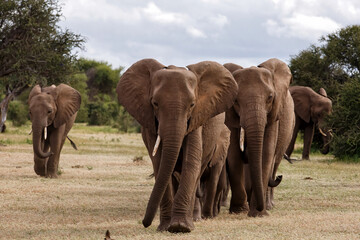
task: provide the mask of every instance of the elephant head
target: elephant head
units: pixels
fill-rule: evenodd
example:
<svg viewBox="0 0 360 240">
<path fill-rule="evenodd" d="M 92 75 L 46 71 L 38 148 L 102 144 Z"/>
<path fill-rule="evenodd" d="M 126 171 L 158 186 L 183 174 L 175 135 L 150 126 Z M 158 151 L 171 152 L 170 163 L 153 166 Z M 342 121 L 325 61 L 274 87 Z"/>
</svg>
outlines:
<svg viewBox="0 0 360 240">
<path fill-rule="evenodd" d="M 270 59 L 256 67 L 252 67 L 243 69 L 242 67 L 234 64 L 225 64 L 224 66 L 230 70 L 238 84 L 239 89 L 234 106 L 226 112 L 226 124 L 232 128 L 238 128 L 240 132 L 240 147 L 243 151 L 244 140 L 246 143 L 246 150 L 248 158 L 252 187 L 256 204 L 256 208 L 260 213 L 264 208 L 265 203 L 264 198 L 265 190 L 267 187 L 264 178 L 270 179 L 270 176 L 264 177 L 263 168 L 263 149 L 269 145 L 272 140 L 265 137 L 267 127 L 278 120 L 281 113 L 282 107 L 288 92 L 289 85 L 292 79 L 292 75 L 287 65 L 283 62 L 277 59 Z"/>
<path fill-rule="evenodd" d="M 319 94 L 314 91 L 309 87 L 297 86 L 293 86 L 289 88 L 294 102 L 295 108 L 295 112 L 297 116 L 307 123 L 313 122 L 318 128 L 322 136 L 323 141 L 324 145 L 321 151 L 323 154 L 327 154 L 329 151 L 329 143 L 332 137 L 331 129 L 324 127 L 324 121 L 325 117 L 332 113 L 332 102 L 327 96 L 326 90 L 320 87 Z"/>
<path fill-rule="evenodd" d="M 158 136 L 157 146 L 159 146 L 161 138 L 161 153 L 156 153 L 157 147 L 154 147 L 153 155 L 157 154 L 161 154 L 160 166 L 155 180 L 155 184 L 150 198 L 143 223 L 146 228 L 151 224 L 175 166 L 185 136 L 203 124 L 209 119 L 231 107 L 237 93 L 237 85 L 230 72 L 221 65 L 210 61 L 206 61 L 187 66 L 188 69 L 180 67 L 170 66 L 166 67 L 154 59 L 143 59 L 132 65 L 121 77 L 117 87 L 118 100 L 125 108 L 142 126 Z"/>
<path fill-rule="evenodd" d="M 33 146 L 34 154 L 39 158 L 47 158 L 52 154 L 51 149 L 48 152 L 44 151 L 44 144 L 47 139 L 47 128 L 50 126 L 57 128 L 67 122 L 69 118 L 79 110 L 81 102 L 81 97 L 78 91 L 65 84 L 60 84 L 59 86 L 51 85 L 53 86 L 41 88 L 38 84 L 31 91 L 28 99 L 30 118 L 32 122 L 33 142 Z M 38 163 L 35 161 L 35 170 Z"/>
</svg>

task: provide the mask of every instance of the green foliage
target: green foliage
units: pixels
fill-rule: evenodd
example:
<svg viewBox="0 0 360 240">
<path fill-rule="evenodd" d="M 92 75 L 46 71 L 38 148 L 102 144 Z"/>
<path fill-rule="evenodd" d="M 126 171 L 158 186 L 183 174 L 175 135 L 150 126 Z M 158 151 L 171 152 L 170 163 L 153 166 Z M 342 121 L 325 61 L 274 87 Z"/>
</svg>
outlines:
<svg viewBox="0 0 360 240">
<path fill-rule="evenodd" d="M 86 85 L 87 79 L 85 73 L 76 73 L 78 74 L 74 74 L 71 78 L 71 86 L 75 89 L 80 92 L 81 98 L 81 103 L 80 108 L 77 114 L 76 121 L 76 122 L 83 123 L 88 122 L 89 117 L 88 116 L 88 107 L 87 107 L 89 100 L 88 101 L 88 96 L 87 83 Z"/>
<path fill-rule="evenodd" d="M 292 57 L 290 61 L 290 68 L 293 74 L 293 85 L 309 86 L 317 92 L 322 86 L 327 91 L 327 95 L 333 102 L 333 114 L 325 127 L 332 127 L 335 135 L 331 145 L 332 152 L 339 158 L 344 157 L 359 156 L 360 143 L 359 124 L 360 105 L 359 98 L 360 94 L 358 90 L 360 75 L 360 25 L 352 25 L 321 38 L 321 46 L 312 45 L 307 49 L 302 51 L 297 55 Z M 321 138 L 314 136 L 314 147 L 321 146 Z"/>
<path fill-rule="evenodd" d="M 123 69 L 123 67 L 113 69 L 111 65 L 106 62 L 98 62 L 94 60 L 80 59 L 78 66 L 80 70 L 84 71 L 88 79 L 87 84 L 89 92 L 88 94 L 91 101 L 98 95 L 101 94 L 106 94 L 110 96 L 115 100 L 116 96 L 115 90 L 118 82 L 120 78 L 120 73 Z"/>
<path fill-rule="evenodd" d="M 77 54 L 73 52 L 73 48 L 82 48 L 84 41 L 82 36 L 73 33 L 67 29 L 63 30 L 58 26 L 58 22 L 62 19 L 61 7 L 57 0 L 9 0 L 0 2 L 0 15 L 2 20 L 0 24 L 0 78 L 12 89 L 20 87 L 26 87 L 35 85 L 37 83 L 45 86 L 62 82 L 67 81 L 67 76 L 73 72 L 74 63 Z"/>
<path fill-rule="evenodd" d="M 24 125 L 28 120 L 28 105 L 20 101 L 12 101 L 9 105 L 8 113 L 8 117 L 11 121 L 12 120 L 13 125 L 18 127 L 19 126 Z"/>
<path fill-rule="evenodd" d="M 355 78 L 345 83 L 342 88 L 338 97 L 337 103 L 334 107 L 334 111 L 329 121 L 335 134 L 334 133 L 334 137 L 332 147 L 332 151 L 336 157 L 340 158 L 344 156 L 352 157 L 353 156 L 360 156 L 360 87 L 360 78 Z"/>
</svg>

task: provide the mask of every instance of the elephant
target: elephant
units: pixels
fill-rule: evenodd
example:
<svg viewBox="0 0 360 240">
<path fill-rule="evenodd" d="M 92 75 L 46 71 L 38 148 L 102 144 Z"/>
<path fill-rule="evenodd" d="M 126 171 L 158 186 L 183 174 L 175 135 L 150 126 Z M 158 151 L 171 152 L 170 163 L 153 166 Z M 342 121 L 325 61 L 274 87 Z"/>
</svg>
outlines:
<svg viewBox="0 0 360 240">
<path fill-rule="evenodd" d="M 224 123 L 223 129 L 220 136 L 217 140 L 215 151 L 213 157 L 205 169 L 200 179 L 201 197 L 200 195 L 201 217 L 204 218 L 211 218 L 215 217 L 219 214 L 221 205 L 223 204 L 224 199 L 227 194 L 228 189 L 228 185 L 226 167 L 226 158 L 229 145 L 230 135 L 230 131 Z"/>
<path fill-rule="evenodd" d="M 157 231 L 182 232 L 189 232 L 194 229 L 193 214 L 195 199 L 195 194 L 201 175 L 211 158 L 218 138 L 225 120 L 225 111 L 233 105 L 237 92 L 237 84 L 230 72 L 220 64 L 212 61 L 205 61 L 190 65 L 185 68 L 172 65 L 166 67 L 154 59 L 143 59 L 133 64 L 121 77 L 116 88 L 119 102 L 141 125 L 142 137 L 152 162 L 155 179 L 155 183 L 148 202 L 144 218 L 142 222 L 144 227 L 150 226 L 160 205 L 160 222 Z M 170 182 L 175 171 L 180 173 L 179 183 L 176 188 Z"/>
<path fill-rule="evenodd" d="M 36 85 L 31 91 L 28 98 L 29 110 L 30 117 L 32 124 L 34 160 L 34 170 L 37 175 L 53 178 L 57 178 L 58 167 L 59 163 L 60 153 L 67 136 L 73 125 L 81 103 L 81 96 L 79 92 L 66 84 L 61 84 L 57 86 L 53 85 L 49 87 L 40 87 L 40 85 Z"/>
<path fill-rule="evenodd" d="M 287 160 L 291 162 L 290 157 L 294 149 L 294 147 L 299 130 L 304 130 L 304 139 L 303 146 L 302 159 L 309 160 L 310 151 L 315 129 L 315 126 L 317 126 L 322 136 L 323 144 L 323 148 L 321 149 L 321 153 L 326 154 L 329 152 L 329 144 L 332 138 L 331 129 L 322 129 L 325 117 L 331 114 L 332 110 L 332 102 L 327 96 L 327 94 L 324 88 L 320 88 L 319 94 L 317 93 L 309 87 L 301 86 L 290 86 L 290 92 L 294 101 L 295 107 L 295 111 L 296 119 L 295 126 L 291 142 L 286 151 L 286 156 Z"/>
<path fill-rule="evenodd" d="M 243 68 L 241 66 L 231 63 L 223 64 L 233 75 L 238 84 L 238 93 L 233 107 L 226 111 L 226 124 L 231 131 L 230 144 L 227 159 L 229 167 L 229 180 L 232 193 L 229 209 L 230 213 L 239 213 L 244 212 L 253 217 L 268 215 L 266 210 L 271 208 L 273 204 L 271 197 L 271 192 L 267 188 L 268 186 L 272 188 L 278 185 L 281 181 L 281 177 L 275 178 L 276 172 L 285 151 L 290 141 L 295 121 L 294 106 L 289 90 L 289 85 L 292 80 L 292 75 L 290 70 L 286 64 L 279 59 L 273 58 L 264 62 L 257 67 Z"/>
</svg>

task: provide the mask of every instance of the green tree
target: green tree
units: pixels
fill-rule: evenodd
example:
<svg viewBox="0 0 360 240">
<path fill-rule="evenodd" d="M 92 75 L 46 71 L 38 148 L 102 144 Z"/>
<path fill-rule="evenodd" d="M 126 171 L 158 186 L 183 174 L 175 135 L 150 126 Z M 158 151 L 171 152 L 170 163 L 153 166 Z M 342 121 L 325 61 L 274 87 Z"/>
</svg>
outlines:
<svg viewBox="0 0 360 240">
<path fill-rule="evenodd" d="M 339 158 L 345 157 L 360 157 L 360 77 L 354 78 L 345 83 L 342 88 L 338 97 L 338 99 L 334 108 L 335 110 L 329 121 L 335 133 L 332 146 L 334 155 Z"/>
<path fill-rule="evenodd" d="M 292 57 L 290 61 L 290 68 L 293 74 L 293 85 L 297 85 L 308 86 L 317 91 L 323 86 L 326 90 L 328 95 L 333 101 L 333 113 L 329 118 L 328 123 L 333 128 L 335 135 L 334 140 L 331 145 L 331 149 L 337 157 L 345 156 L 354 156 L 359 155 L 358 150 L 360 143 L 360 132 L 359 134 L 360 122 L 359 112 L 360 106 L 359 95 L 360 67 L 360 25 L 353 25 L 340 29 L 334 33 L 323 36 L 320 40 L 320 46 L 311 45 L 308 49 L 302 51 L 297 55 Z M 315 145 L 321 138 L 314 136 Z"/>
<path fill-rule="evenodd" d="M 71 81 L 68 77 L 74 70 L 74 63 L 77 57 L 77 53 L 72 50 L 83 47 L 84 37 L 74 33 L 67 29 L 63 30 L 58 26 L 61 16 L 61 7 L 57 0 L 1 0 L 0 5 L 0 80 L 2 83 L 3 99 L 0 104 L 1 114 L 0 128 L 4 124 L 9 103 L 13 99 L 26 89 L 36 84 L 47 85 Z"/>
<path fill-rule="evenodd" d="M 114 100 L 116 99 L 116 95 L 115 90 L 121 74 L 120 74 L 123 69 L 123 67 L 113 69 L 111 65 L 106 62 L 100 62 L 93 60 L 84 59 L 80 59 L 79 64 L 79 68 L 86 73 L 88 79 L 87 84 L 89 92 L 89 97 L 92 101 L 97 95 L 101 94 L 105 94 L 110 96 Z"/>
</svg>

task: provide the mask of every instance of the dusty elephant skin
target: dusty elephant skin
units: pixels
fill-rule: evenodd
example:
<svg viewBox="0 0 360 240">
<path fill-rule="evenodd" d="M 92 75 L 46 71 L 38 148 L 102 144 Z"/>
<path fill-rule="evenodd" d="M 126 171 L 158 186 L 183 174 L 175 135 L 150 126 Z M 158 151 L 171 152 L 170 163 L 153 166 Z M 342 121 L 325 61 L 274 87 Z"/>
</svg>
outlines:
<svg viewBox="0 0 360 240">
<path fill-rule="evenodd" d="M 327 96 L 325 89 L 321 88 L 318 94 L 309 87 L 299 86 L 290 86 L 290 92 L 294 101 L 295 109 L 296 121 L 292 139 L 290 144 L 286 152 L 287 156 L 290 161 L 290 157 L 294 149 L 294 147 L 299 130 L 304 130 L 304 139 L 303 148 L 302 159 L 309 159 L 310 151 L 316 125 L 319 129 L 320 133 L 322 134 L 323 146 L 321 150 L 322 154 L 327 154 L 329 151 L 329 144 L 332 138 L 331 129 L 323 129 L 322 127 L 325 117 L 332 113 L 332 102 Z"/>
<path fill-rule="evenodd" d="M 30 92 L 28 100 L 30 117 L 32 122 L 33 145 L 34 155 L 34 169 L 37 175 L 48 177 L 56 178 L 59 164 L 60 153 L 68 133 L 73 125 L 74 122 L 81 103 L 81 97 L 78 91 L 65 84 L 60 84 L 59 86 L 51 85 L 53 86 L 41 88 L 38 84 Z"/>
<path fill-rule="evenodd" d="M 142 126 L 142 136 L 153 164 L 155 179 L 155 184 L 148 203 L 143 223 L 145 227 L 150 226 L 160 205 L 160 224 L 157 229 L 161 231 L 166 230 L 173 232 L 189 232 L 194 228 L 193 221 L 193 210 L 195 199 L 195 192 L 201 173 L 207 164 L 209 154 L 214 151 L 212 147 L 216 144 L 216 140 L 222 129 L 219 125 L 224 124 L 224 115 L 215 116 L 232 107 L 237 91 L 237 85 L 230 72 L 218 63 L 207 61 L 187 66 L 188 69 L 172 66 L 166 67 L 154 59 L 143 59 L 132 65 L 122 76 L 117 87 L 118 100 L 125 108 Z M 179 183 L 176 188 L 171 184 L 171 176 L 175 173 L 175 169 L 180 172 Z M 209 137 L 204 137 L 209 128 Z"/>
<path fill-rule="evenodd" d="M 288 89 L 292 76 L 290 70 L 285 63 L 277 59 L 270 59 L 257 67 L 253 67 L 244 69 L 241 66 L 231 63 L 223 65 L 230 70 L 238 84 L 239 88 L 237 98 L 233 107 L 226 112 L 226 123 L 231 131 L 230 145 L 228 153 L 229 175 L 229 179 L 232 192 L 232 197 L 230 203 L 230 212 L 235 213 L 248 212 L 248 216 L 256 216 L 267 215 L 266 209 L 270 209 L 273 205 L 272 196 L 273 189 L 267 189 L 267 186 L 277 186 L 282 178 L 275 179 L 276 172 L 279 164 L 291 138 L 294 124 L 294 105 Z"/>
<path fill-rule="evenodd" d="M 226 197 L 227 195 L 228 185 L 226 169 L 226 158 L 229 145 L 230 135 L 230 131 L 224 124 L 221 134 L 217 140 L 215 151 L 212 158 L 206 167 L 200 179 L 201 196 L 199 196 L 199 203 L 201 211 L 201 218 L 211 218 L 215 217 L 219 214 L 221 205 Z"/>
</svg>

